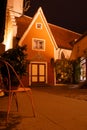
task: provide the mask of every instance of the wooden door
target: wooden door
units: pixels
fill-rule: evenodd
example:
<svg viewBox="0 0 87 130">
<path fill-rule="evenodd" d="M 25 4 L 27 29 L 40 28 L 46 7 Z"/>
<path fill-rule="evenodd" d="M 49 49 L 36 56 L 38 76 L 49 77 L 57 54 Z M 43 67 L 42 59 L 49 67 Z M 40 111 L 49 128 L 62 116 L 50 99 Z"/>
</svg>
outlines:
<svg viewBox="0 0 87 130">
<path fill-rule="evenodd" d="M 31 84 L 37 84 L 46 83 L 46 65 L 43 63 L 32 63 L 31 66 Z"/>
</svg>

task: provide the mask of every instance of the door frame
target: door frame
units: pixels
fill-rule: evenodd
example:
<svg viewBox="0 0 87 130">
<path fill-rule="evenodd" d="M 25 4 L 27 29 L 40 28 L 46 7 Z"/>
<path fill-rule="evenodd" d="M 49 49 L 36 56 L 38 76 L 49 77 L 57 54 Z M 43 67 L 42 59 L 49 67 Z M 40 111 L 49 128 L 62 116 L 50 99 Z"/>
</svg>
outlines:
<svg viewBox="0 0 87 130">
<path fill-rule="evenodd" d="M 35 61 L 37 62 L 33 61 L 35 62 L 30 62 L 29 67 L 29 86 L 31 86 L 32 81 L 31 77 L 32 79 L 32 74 L 31 76 L 32 72 L 31 74 L 32 69 L 33 68 L 31 68 L 33 63 L 36 64 L 45 64 L 46 68 L 46 74 L 45 72 L 46 78 L 45 84 L 46 82 L 47 84 L 47 62 L 39 62 Z"/>
</svg>

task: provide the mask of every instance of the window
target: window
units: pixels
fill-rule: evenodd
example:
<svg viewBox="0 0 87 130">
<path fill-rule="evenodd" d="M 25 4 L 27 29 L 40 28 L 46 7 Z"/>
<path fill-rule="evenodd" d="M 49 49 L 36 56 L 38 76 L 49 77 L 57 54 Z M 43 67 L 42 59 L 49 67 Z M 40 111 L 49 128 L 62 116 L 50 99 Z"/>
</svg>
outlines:
<svg viewBox="0 0 87 130">
<path fill-rule="evenodd" d="M 32 49 L 35 50 L 45 50 L 45 40 L 41 39 L 33 38 L 32 43 Z"/>
<path fill-rule="evenodd" d="M 86 59 L 83 57 L 82 56 L 80 64 L 81 70 L 80 80 L 82 81 L 86 80 Z"/>
<path fill-rule="evenodd" d="M 42 29 L 42 24 L 40 23 L 36 23 L 36 28 L 38 29 Z"/>
</svg>

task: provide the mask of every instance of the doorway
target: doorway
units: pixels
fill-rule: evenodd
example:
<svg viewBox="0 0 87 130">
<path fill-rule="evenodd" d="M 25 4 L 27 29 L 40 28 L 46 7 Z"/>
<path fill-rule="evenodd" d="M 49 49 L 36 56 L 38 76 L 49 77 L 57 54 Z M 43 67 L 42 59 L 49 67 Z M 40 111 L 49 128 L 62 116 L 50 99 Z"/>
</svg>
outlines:
<svg viewBox="0 0 87 130">
<path fill-rule="evenodd" d="M 46 64 L 44 63 L 31 63 L 31 85 L 39 85 L 47 83 L 46 82 Z"/>
</svg>

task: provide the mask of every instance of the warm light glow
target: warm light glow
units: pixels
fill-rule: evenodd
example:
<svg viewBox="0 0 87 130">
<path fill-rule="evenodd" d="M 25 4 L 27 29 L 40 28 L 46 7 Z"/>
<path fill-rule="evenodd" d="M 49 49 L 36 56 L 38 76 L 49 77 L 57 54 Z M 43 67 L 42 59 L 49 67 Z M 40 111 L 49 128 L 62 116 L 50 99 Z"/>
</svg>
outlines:
<svg viewBox="0 0 87 130">
<path fill-rule="evenodd" d="M 3 44 L 5 45 L 5 51 L 11 48 L 13 48 L 13 37 L 15 37 L 17 32 L 17 27 L 15 19 L 15 16 L 18 17 L 22 15 L 23 13 L 23 0 L 8 0 L 7 3 L 6 15 L 5 30 L 4 40 Z"/>
<path fill-rule="evenodd" d="M 12 30 L 7 34 L 7 38 L 5 40 L 7 41 L 4 41 L 5 46 L 6 44 L 5 50 L 7 50 L 11 48 L 12 48 L 12 33 L 13 35 Z"/>
<path fill-rule="evenodd" d="M 4 41 L 5 47 L 5 51 L 13 47 L 13 26 L 11 16 L 9 11 L 8 9 L 6 13 L 6 17 L 5 30 Z"/>
<path fill-rule="evenodd" d="M 56 59 L 61 59 L 61 53 L 63 52 L 66 59 L 69 59 L 72 51 L 71 50 L 61 49 L 59 48 L 56 54 Z"/>
<path fill-rule="evenodd" d="M 23 0 L 8 0 L 7 5 L 7 6 L 10 10 L 12 13 L 13 14 L 14 12 L 14 16 L 20 17 L 21 15 L 22 13 L 23 15 Z"/>
</svg>

